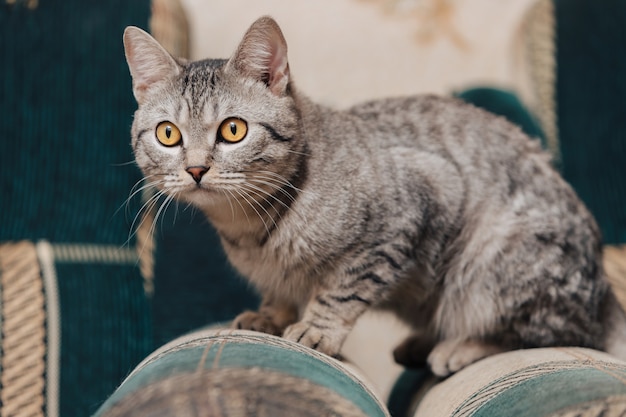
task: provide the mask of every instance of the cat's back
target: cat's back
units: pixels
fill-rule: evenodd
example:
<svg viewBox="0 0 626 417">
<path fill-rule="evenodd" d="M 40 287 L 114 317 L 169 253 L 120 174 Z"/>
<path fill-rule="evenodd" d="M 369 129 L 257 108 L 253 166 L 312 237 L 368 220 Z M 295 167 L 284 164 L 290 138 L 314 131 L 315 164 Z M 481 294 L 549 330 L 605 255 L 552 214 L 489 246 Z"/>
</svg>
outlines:
<svg viewBox="0 0 626 417">
<path fill-rule="evenodd" d="M 455 98 L 432 95 L 417 95 L 405 97 L 381 99 L 363 103 L 346 110 L 360 127 L 362 140 L 372 149 L 381 150 L 380 154 L 388 154 L 391 149 L 397 154 L 418 153 L 431 155 L 449 162 L 460 177 L 465 178 L 467 185 L 480 195 L 484 192 L 500 194 L 511 188 L 534 183 L 536 178 L 550 177 L 555 187 L 562 187 L 562 182 L 552 167 L 549 155 L 541 149 L 540 141 L 529 137 L 516 125 L 501 117 Z"/>
<path fill-rule="evenodd" d="M 402 97 L 395 97 L 368 101 L 352 107 L 346 111 L 366 125 L 373 136 L 385 135 L 387 139 L 380 142 L 380 146 L 396 146 L 425 147 L 444 143 L 458 147 L 469 148 L 473 146 L 489 151 L 509 148 L 519 151 L 539 152 L 539 147 L 533 142 L 529 143 L 526 136 L 519 128 L 503 118 L 456 98 L 429 94 Z"/>
</svg>

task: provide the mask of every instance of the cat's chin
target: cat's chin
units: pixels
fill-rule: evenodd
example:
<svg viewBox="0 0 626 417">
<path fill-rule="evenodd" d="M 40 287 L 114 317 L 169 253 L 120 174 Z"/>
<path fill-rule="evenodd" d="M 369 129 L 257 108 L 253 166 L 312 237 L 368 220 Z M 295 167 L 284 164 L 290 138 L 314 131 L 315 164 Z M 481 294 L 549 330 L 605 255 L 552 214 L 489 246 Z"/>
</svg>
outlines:
<svg viewBox="0 0 626 417">
<path fill-rule="evenodd" d="M 203 187 L 194 187 L 190 189 L 180 193 L 178 198 L 190 203 L 199 207 L 208 206 L 212 206 L 220 203 L 220 201 L 224 199 L 222 195 L 214 190 Z"/>
</svg>

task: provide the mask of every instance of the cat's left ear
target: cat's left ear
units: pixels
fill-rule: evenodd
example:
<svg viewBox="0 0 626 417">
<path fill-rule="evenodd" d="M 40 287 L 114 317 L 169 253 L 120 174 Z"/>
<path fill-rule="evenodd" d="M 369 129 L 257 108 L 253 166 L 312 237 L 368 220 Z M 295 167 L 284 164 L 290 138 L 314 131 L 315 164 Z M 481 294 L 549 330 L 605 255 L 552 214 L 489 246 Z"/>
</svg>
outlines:
<svg viewBox="0 0 626 417">
<path fill-rule="evenodd" d="M 144 31 L 136 27 L 130 26 L 125 29 L 123 38 L 126 58 L 133 81 L 133 92 L 138 104 L 142 104 L 146 96 L 146 92 L 163 81 L 170 79 L 180 74 L 181 67 L 175 60 L 154 38 Z"/>
<path fill-rule="evenodd" d="M 251 25 L 233 56 L 228 63 L 228 68 L 233 68 L 244 75 L 265 83 L 273 94 L 280 96 L 286 94 L 289 81 L 289 68 L 287 56 L 287 45 L 283 35 L 277 23 L 270 17 L 265 16 L 260 18 Z"/>
</svg>

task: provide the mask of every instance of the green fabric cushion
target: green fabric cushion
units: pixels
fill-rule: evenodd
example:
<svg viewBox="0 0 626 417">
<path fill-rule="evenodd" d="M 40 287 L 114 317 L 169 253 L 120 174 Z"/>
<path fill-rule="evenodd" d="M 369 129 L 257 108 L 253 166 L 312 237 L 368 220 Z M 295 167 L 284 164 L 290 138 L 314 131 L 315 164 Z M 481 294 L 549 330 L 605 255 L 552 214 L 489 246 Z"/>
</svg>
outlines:
<svg viewBox="0 0 626 417">
<path fill-rule="evenodd" d="M 626 56 L 623 51 L 626 40 L 626 2 L 619 0 L 594 1 L 590 0 L 555 0 L 556 42 L 556 101 L 560 148 L 562 158 L 561 169 L 566 180 L 570 182 L 598 220 L 606 243 L 626 243 L 626 118 L 624 114 L 626 107 Z"/>
<path fill-rule="evenodd" d="M 476 87 L 455 93 L 455 96 L 467 102 L 496 114 L 504 117 L 519 126 L 525 133 L 534 138 L 540 138 L 545 149 L 545 136 L 531 112 L 524 106 L 515 93 L 496 88 L 484 87 Z"/>
<path fill-rule="evenodd" d="M 458 417 L 463 416 L 486 417 L 549 417 L 582 415 L 586 416 L 621 415 L 626 412 L 626 364 L 602 352 L 580 348 L 545 348 L 514 351 L 493 356 L 471 365 L 432 388 L 408 415 L 415 417 Z"/>
<path fill-rule="evenodd" d="M 277 337 L 254 332 L 211 329 L 189 334 L 162 347 L 141 363 L 98 411 L 95 416 L 149 415 L 155 404 L 165 414 L 174 410 L 183 415 L 191 403 L 197 410 L 189 415 L 203 415 L 199 409 L 208 415 L 241 416 L 271 415 L 276 417 L 297 415 L 310 416 L 327 415 L 383 417 L 389 415 L 385 408 L 358 376 L 342 363 L 301 345 Z"/>
</svg>

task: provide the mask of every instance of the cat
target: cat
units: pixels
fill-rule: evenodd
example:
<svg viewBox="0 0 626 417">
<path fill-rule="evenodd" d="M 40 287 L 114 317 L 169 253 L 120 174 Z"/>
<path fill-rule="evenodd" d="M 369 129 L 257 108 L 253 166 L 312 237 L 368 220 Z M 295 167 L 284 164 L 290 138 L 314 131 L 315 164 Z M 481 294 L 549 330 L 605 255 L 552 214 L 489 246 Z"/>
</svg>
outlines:
<svg viewBox="0 0 626 417">
<path fill-rule="evenodd" d="M 603 349 L 626 359 L 626 318 L 608 284 L 601 265 L 601 234 L 591 214 L 553 167 L 538 143 L 506 120 L 453 98 L 430 95 L 375 100 L 340 111 L 314 103 L 294 87 L 287 57 L 287 45 L 277 22 L 264 16 L 251 25 L 231 58 L 188 61 L 174 58 L 147 33 L 132 26 L 124 31 L 124 46 L 138 108 L 130 131 L 135 158 L 146 179 L 171 199 L 187 202 L 201 210 L 215 227 L 231 264 L 263 295 L 259 310 L 243 312 L 234 321 L 234 327 L 278 335 L 335 357 L 355 322 L 369 308 L 392 310 L 413 328 L 413 334 L 393 351 L 396 361 L 409 367 L 428 365 L 436 375 L 447 376 L 488 355 L 519 348 L 572 345 Z"/>
</svg>

